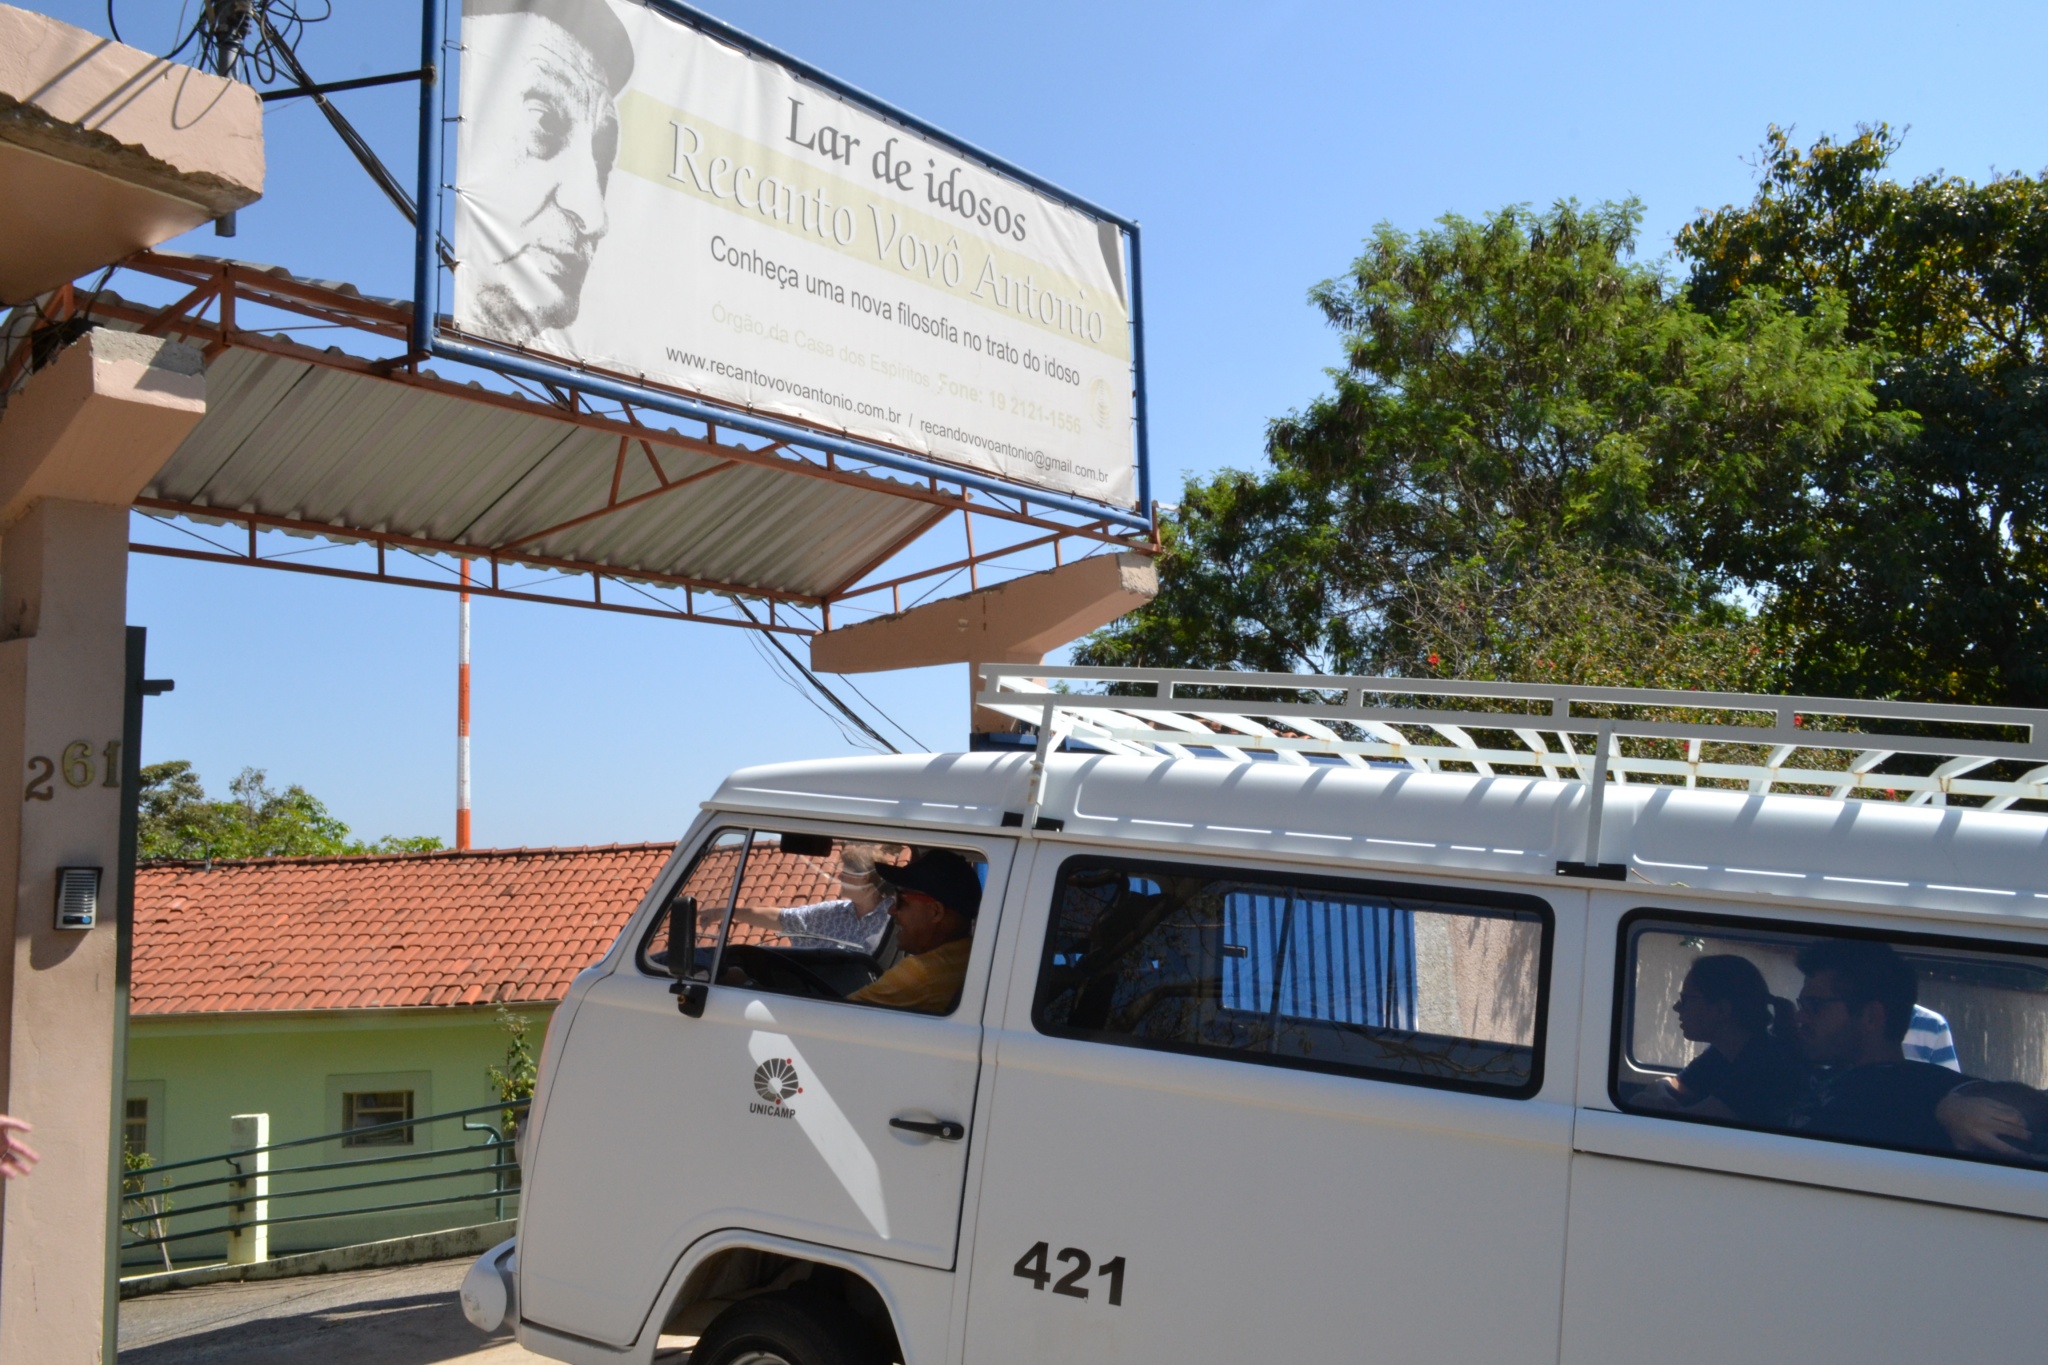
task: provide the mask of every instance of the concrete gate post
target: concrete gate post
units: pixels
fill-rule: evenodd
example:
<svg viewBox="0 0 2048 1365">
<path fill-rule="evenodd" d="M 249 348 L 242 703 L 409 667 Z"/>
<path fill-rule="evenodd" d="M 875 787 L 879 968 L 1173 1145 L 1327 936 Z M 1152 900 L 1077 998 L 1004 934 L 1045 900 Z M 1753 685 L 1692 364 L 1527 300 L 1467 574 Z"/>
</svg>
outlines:
<svg viewBox="0 0 2048 1365">
<path fill-rule="evenodd" d="M 227 1185 L 228 1198 L 236 1201 L 229 1212 L 230 1231 L 228 1235 L 226 1261 L 230 1264 L 252 1264 L 268 1260 L 269 1177 L 270 1153 L 262 1149 L 270 1144 L 269 1114 L 261 1113 L 230 1116 L 229 1149 L 240 1154 L 233 1159 L 239 1178 Z"/>
<path fill-rule="evenodd" d="M 0 410 L 0 777 L 0 1045 L 0 1110 L 31 1121 L 43 1160 L 33 1174 L 0 1188 L 0 1361 L 59 1365 L 101 1361 L 109 1237 L 118 1027 L 116 979 L 118 855 L 126 662 L 125 599 L 129 505 L 204 413 L 203 376 L 196 351 L 157 339 L 93 330 L 58 355 Z M 92 928 L 59 927 L 59 869 L 99 869 L 97 919 Z"/>
</svg>

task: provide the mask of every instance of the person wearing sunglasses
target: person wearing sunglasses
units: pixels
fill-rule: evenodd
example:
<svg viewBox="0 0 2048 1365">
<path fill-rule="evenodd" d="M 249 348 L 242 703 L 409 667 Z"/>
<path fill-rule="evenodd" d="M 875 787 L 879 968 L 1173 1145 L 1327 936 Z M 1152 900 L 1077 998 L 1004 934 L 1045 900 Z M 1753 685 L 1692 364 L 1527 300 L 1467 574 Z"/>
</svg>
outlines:
<svg viewBox="0 0 2048 1365">
<path fill-rule="evenodd" d="M 870 985 L 847 996 L 849 1001 L 931 1014 L 948 1014 L 955 1008 L 964 985 L 983 888 L 973 864 L 955 852 L 938 850 L 924 852 L 902 867 L 887 869 L 887 879 L 897 893 L 888 913 L 897 930 L 897 943 L 906 955 Z"/>
<path fill-rule="evenodd" d="M 1812 1093 L 1792 1114 L 1792 1128 L 1810 1135 L 1933 1152 L 1962 1150 L 2024 1156 L 2032 1135 L 2022 1112 L 1961 1073 L 1933 1063 L 1906 1059 L 1903 1043 L 1913 1020 L 1918 986 L 1912 967 L 1887 944 L 1863 940 L 1821 940 L 1808 945 L 1796 958 L 1805 979 L 1796 1002 L 1796 1034 L 1805 1059 L 1816 1069 Z"/>
</svg>

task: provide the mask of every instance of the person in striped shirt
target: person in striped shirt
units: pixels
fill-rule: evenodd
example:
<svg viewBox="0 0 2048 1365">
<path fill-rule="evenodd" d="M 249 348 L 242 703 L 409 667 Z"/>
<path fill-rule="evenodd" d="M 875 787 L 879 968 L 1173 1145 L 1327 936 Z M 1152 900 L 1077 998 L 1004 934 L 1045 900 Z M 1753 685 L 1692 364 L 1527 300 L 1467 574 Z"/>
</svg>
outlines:
<svg viewBox="0 0 2048 1365">
<path fill-rule="evenodd" d="M 1930 1063 L 1960 1073 L 1961 1067 L 1949 1023 L 1943 1015 L 1922 1005 L 1915 1004 L 1910 1025 L 1902 1045 L 1904 1060 Z"/>
<path fill-rule="evenodd" d="M 849 843 L 841 851 L 841 866 L 838 874 L 842 895 L 836 899 L 773 911 L 774 927 L 797 945 L 856 944 L 871 955 L 879 951 L 891 925 L 889 911 L 896 899 L 895 891 L 878 874 L 873 846 Z"/>
</svg>

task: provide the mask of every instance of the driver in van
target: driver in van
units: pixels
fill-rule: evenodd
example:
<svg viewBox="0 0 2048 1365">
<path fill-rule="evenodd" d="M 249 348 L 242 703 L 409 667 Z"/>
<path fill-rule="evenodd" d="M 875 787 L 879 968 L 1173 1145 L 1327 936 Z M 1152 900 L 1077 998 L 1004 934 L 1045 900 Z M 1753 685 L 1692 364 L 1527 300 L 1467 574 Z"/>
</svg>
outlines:
<svg viewBox="0 0 2048 1365">
<path fill-rule="evenodd" d="M 1796 958 L 1805 979 L 1796 1003 L 1798 1040 L 1806 1059 L 1819 1069 L 1810 1098 L 1791 1114 L 1792 1129 L 1808 1134 L 1931 1151 L 1980 1150 L 2020 1155 L 2032 1136 L 2021 1110 L 1984 1092 L 1985 1086 L 1943 1066 L 1904 1057 L 1904 1040 L 1913 1020 L 1917 986 L 1913 969 L 1888 944 L 1850 940 L 1822 940 L 1809 944 Z"/>
<path fill-rule="evenodd" d="M 871 984 L 846 996 L 849 1001 L 934 1014 L 948 1014 L 957 1002 L 965 977 L 983 888 L 972 864 L 957 853 L 937 849 L 923 853 L 904 866 L 885 869 L 897 896 L 889 910 L 904 957 Z"/>
</svg>

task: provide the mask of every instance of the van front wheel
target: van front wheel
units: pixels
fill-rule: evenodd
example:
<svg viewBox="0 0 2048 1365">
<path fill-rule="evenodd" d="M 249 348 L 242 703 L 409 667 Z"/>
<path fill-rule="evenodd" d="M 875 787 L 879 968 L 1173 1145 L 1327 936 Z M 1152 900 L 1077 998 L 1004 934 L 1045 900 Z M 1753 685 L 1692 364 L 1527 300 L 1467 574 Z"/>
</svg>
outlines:
<svg viewBox="0 0 2048 1365">
<path fill-rule="evenodd" d="M 843 1306 L 813 1295 L 776 1294 L 737 1303 L 720 1314 L 708 1327 L 690 1357 L 690 1365 L 879 1365 L 885 1358 L 867 1325 Z"/>
</svg>

